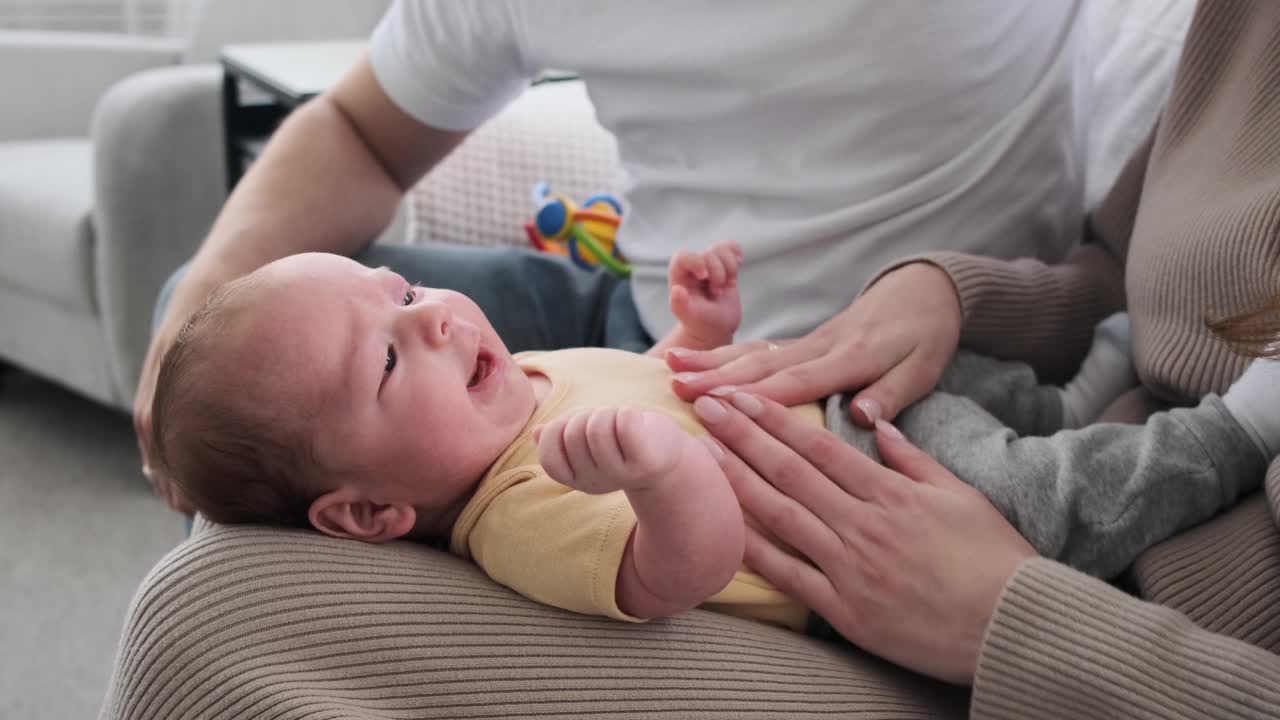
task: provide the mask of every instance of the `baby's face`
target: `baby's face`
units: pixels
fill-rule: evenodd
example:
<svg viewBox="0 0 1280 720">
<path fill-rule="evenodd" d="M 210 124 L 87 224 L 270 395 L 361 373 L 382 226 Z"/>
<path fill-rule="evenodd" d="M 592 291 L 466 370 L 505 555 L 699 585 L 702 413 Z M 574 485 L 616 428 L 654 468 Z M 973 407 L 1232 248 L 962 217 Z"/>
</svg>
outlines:
<svg viewBox="0 0 1280 720">
<path fill-rule="evenodd" d="M 256 339 L 243 346 L 246 352 L 272 353 L 293 370 L 289 380 L 300 397 L 317 398 L 318 415 L 307 419 L 319 465 L 336 471 L 345 484 L 359 484 L 375 503 L 410 503 L 422 509 L 444 509 L 469 496 L 479 478 L 528 421 L 536 405 L 532 386 L 478 306 L 464 295 L 453 291 L 415 287 L 385 268 L 370 269 L 345 257 L 305 253 L 265 266 L 255 306 L 272 309 L 250 330 Z"/>
</svg>

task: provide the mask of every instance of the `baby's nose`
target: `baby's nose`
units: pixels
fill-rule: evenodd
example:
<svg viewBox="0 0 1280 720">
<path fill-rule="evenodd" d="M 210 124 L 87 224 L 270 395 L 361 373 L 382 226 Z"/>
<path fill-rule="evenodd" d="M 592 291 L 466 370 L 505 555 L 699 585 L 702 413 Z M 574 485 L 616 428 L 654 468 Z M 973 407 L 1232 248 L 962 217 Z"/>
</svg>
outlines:
<svg viewBox="0 0 1280 720">
<path fill-rule="evenodd" d="M 452 329 L 453 317 L 451 310 L 445 303 L 434 301 L 425 301 L 418 304 L 417 312 L 424 335 L 429 343 L 435 345 L 442 344 L 448 341 Z"/>
</svg>

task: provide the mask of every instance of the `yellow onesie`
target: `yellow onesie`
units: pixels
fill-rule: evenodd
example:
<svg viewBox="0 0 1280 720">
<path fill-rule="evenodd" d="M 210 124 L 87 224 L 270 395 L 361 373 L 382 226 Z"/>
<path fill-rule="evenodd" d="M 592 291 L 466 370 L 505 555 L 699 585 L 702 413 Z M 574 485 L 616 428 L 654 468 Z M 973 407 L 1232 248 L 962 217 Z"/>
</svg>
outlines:
<svg viewBox="0 0 1280 720">
<path fill-rule="evenodd" d="M 696 435 L 706 434 L 689 404 L 676 397 L 670 388 L 671 372 L 660 359 L 628 352 L 591 347 L 540 353 L 521 353 L 515 358 L 526 374 L 543 374 L 550 382 L 550 389 L 524 429 L 488 471 L 454 525 L 450 542 L 451 552 L 475 562 L 495 580 L 536 601 L 582 613 L 637 621 L 620 610 L 615 597 L 616 580 L 625 547 L 637 520 L 623 491 L 594 496 L 566 487 L 551 479 L 539 464 L 531 428 L 586 408 L 628 406 L 669 414 L 685 430 Z M 804 630 L 809 611 L 745 568 L 740 568 L 728 586 L 704 603 L 703 608 Z M 808 421 L 822 425 L 822 412 L 817 403 L 793 408 Z"/>
</svg>

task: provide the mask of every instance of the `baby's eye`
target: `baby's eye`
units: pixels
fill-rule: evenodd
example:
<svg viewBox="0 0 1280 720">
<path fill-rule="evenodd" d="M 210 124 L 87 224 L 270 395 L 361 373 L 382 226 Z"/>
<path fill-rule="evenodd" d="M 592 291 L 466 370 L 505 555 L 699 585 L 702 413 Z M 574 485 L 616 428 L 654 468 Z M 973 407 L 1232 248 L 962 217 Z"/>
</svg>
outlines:
<svg viewBox="0 0 1280 720">
<path fill-rule="evenodd" d="M 412 304 L 415 298 L 415 290 L 412 288 L 406 291 L 402 304 L 406 306 Z"/>
<path fill-rule="evenodd" d="M 395 367 L 397 360 L 396 352 L 395 352 L 394 347 L 388 346 L 387 351 L 384 369 L 384 373 L 390 373 Z"/>
</svg>

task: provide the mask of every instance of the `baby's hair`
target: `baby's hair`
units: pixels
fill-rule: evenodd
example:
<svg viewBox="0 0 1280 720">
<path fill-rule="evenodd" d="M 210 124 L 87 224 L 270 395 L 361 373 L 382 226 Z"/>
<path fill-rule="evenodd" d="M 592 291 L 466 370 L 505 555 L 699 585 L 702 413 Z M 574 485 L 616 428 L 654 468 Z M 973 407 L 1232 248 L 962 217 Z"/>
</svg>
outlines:
<svg viewBox="0 0 1280 720">
<path fill-rule="evenodd" d="M 1209 321 L 1208 326 L 1212 331 L 1242 354 L 1251 357 L 1260 357 L 1280 359 L 1280 293 L 1265 303 L 1245 312 L 1224 318 Z"/>
<path fill-rule="evenodd" d="M 247 523 L 309 528 L 308 511 L 311 498 L 304 482 L 316 466 L 307 449 L 311 445 L 300 432 L 300 417 L 289 417 L 234 385 L 237 379 L 211 362 L 221 342 L 227 341 L 233 319 L 252 308 L 244 301 L 255 278 L 252 274 L 220 286 L 186 324 L 162 359 L 153 404 L 153 430 L 158 458 L 195 509 L 216 523 Z"/>
</svg>

